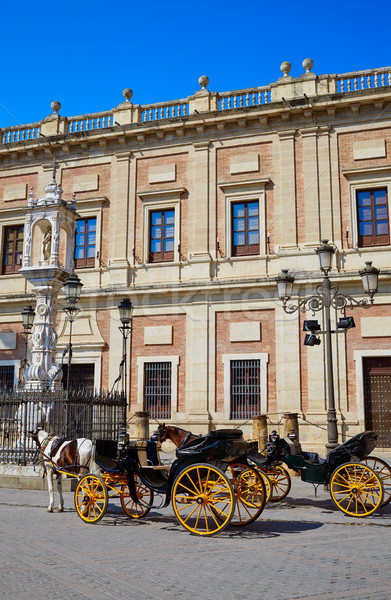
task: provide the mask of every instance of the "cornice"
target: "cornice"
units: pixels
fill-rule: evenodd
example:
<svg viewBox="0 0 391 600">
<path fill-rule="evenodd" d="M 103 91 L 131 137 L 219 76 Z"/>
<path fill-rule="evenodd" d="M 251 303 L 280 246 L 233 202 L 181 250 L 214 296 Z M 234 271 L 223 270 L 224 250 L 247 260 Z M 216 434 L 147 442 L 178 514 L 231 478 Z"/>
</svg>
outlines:
<svg viewBox="0 0 391 600">
<path fill-rule="evenodd" d="M 188 190 L 184 187 L 178 187 L 176 188 L 166 189 L 154 190 L 136 191 L 136 195 L 143 199 L 150 199 L 160 197 L 166 198 L 171 197 L 177 197 Z"/>
</svg>

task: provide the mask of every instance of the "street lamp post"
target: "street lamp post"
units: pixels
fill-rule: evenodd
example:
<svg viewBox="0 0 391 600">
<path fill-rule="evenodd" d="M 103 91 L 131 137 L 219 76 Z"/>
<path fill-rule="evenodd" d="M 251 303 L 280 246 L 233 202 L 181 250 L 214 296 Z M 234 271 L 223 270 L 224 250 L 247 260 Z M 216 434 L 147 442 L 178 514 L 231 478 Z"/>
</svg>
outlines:
<svg viewBox="0 0 391 600">
<path fill-rule="evenodd" d="M 30 305 L 25 307 L 21 312 L 24 330 L 22 334 L 25 339 L 25 354 L 22 369 L 26 368 L 28 364 L 27 357 L 28 341 L 29 337 L 32 333 L 33 323 L 34 325 L 35 312 L 32 306 Z"/>
<path fill-rule="evenodd" d="M 123 372 L 124 374 L 122 380 L 122 392 L 125 393 L 125 398 L 127 395 L 127 340 L 131 332 L 131 323 L 133 307 L 131 302 L 128 298 L 124 298 L 118 307 L 120 315 L 120 320 L 122 325 L 119 328 L 123 338 L 123 353 L 121 364 L 122 362 Z"/>
<path fill-rule="evenodd" d="M 80 298 L 81 292 L 83 285 L 75 273 L 72 273 L 64 284 L 64 290 L 66 299 L 68 306 L 64 308 L 64 312 L 65 312 L 70 325 L 69 334 L 69 341 L 67 350 L 68 352 L 68 367 L 67 374 L 66 391 L 69 392 L 69 386 L 72 357 L 72 326 L 75 319 L 80 310 L 76 305 Z"/>
<path fill-rule="evenodd" d="M 328 441 L 326 447 L 329 452 L 338 445 L 338 434 L 334 390 L 332 343 L 332 333 L 346 332 L 348 328 L 354 326 L 353 320 L 339 322 L 336 331 L 331 328 L 330 308 L 342 311 L 346 306 L 352 309 L 356 306 L 370 308 L 374 302 L 374 295 L 377 291 L 379 270 L 372 266 L 371 262 L 366 262 L 366 267 L 359 272 L 362 279 L 364 290 L 368 296 L 358 300 L 349 295 L 340 293 L 337 286 L 331 283 L 329 276 L 332 266 L 332 260 L 335 248 L 323 239 L 321 245 L 315 250 L 319 260 L 319 265 L 323 275 L 322 283 L 316 287 L 316 294 L 305 297 L 295 304 L 289 302 L 291 297 L 294 280 L 293 275 L 289 274 L 287 269 L 283 269 L 276 279 L 279 297 L 283 304 L 284 311 L 289 314 L 299 311 L 304 313 L 309 309 L 314 314 L 319 311 L 323 311 L 324 319 L 324 330 L 320 331 L 317 321 L 309 322 L 313 324 L 305 330 L 316 332 L 325 336 L 326 369 L 328 397 L 327 420 Z M 311 334 L 304 344 L 311 345 L 319 344 L 320 340 Z"/>
<path fill-rule="evenodd" d="M 33 326 L 34 324 L 35 312 L 32 306 L 30 305 L 26 307 L 21 311 L 24 330 L 22 334 L 25 339 L 25 354 L 24 359 L 22 365 L 22 374 L 25 370 L 28 365 L 27 357 L 28 345 L 28 340 L 32 332 Z M 22 431 L 22 449 L 23 447 L 22 455 L 21 464 L 26 466 L 26 452 L 27 430 L 27 404 L 24 400 L 23 404 Z M 19 387 L 22 377 L 24 381 L 24 375 L 21 375 L 18 386 Z"/>
</svg>

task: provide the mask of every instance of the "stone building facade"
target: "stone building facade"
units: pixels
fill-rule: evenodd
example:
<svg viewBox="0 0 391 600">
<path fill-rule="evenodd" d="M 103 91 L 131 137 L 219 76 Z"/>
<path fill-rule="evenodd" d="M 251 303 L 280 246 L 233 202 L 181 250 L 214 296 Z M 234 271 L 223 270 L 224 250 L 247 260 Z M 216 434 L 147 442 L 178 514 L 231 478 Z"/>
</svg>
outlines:
<svg viewBox="0 0 391 600">
<path fill-rule="evenodd" d="M 128 368 L 129 424 L 135 411 L 150 409 L 153 417 L 202 433 L 212 427 L 240 426 L 251 436 L 252 416 L 267 413 L 270 428 L 276 428 L 287 411 L 299 414 L 300 439 L 304 447 L 322 447 L 326 439 L 327 392 L 324 343 L 313 347 L 304 345 L 303 320 L 313 318 L 310 312 L 286 315 L 277 294 L 276 277 L 283 268 L 295 275 L 294 302 L 313 292 L 322 280 L 315 251 L 324 238 L 336 247 L 330 276 L 341 292 L 359 299 L 364 296 L 359 272 L 369 260 L 381 271 L 374 307 L 343 311 L 355 319 L 355 328 L 333 338 L 335 396 L 340 440 L 366 428 L 381 428 L 381 446 L 391 448 L 391 293 L 390 224 L 391 169 L 391 68 L 335 75 L 314 75 L 311 59 L 303 61 L 303 76 L 291 78 L 289 62 L 281 65 L 283 76 L 269 85 L 225 93 L 209 92 L 207 76 L 200 77 L 201 89 L 185 99 L 144 106 L 132 103 L 132 90 L 124 90 L 125 101 L 108 112 L 68 118 L 59 115 L 60 103 L 52 102 L 53 113 L 39 123 L 0 129 L 0 369 L 2 386 L 16 385 L 25 351 L 20 311 L 33 300 L 29 286 L 20 273 L 25 213 L 30 189 L 38 196 L 50 178 L 53 156 L 58 163 L 57 178 L 68 201 L 74 194 L 78 216 L 74 268 L 84 285 L 78 318 L 73 325 L 73 372 L 79 383 L 99 389 L 113 386 L 123 353 L 117 304 L 126 297 L 134 304 Z M 67 321 L 59 312 L 59 355 L 68 342 Z"/>
</svg>

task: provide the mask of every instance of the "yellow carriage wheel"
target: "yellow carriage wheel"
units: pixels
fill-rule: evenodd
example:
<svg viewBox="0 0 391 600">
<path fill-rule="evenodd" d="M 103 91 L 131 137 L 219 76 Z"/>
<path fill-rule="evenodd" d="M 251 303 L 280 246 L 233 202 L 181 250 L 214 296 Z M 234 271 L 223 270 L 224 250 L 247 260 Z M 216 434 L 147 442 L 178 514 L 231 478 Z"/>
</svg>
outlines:
<svg viewBox="0 0 391 600">
<path fill-rule="evenodd" d="M 373 470 L 378 475 L 382 482 L 383 486 L 383 500 L 381 506 L 382 507 L 386 506 L 391 500 L 391 468 L 388 463 L 378 457 L 370 456 L 361 460 L 361 463 L 364 464 Z"/>
<path fill-rule="evenodd" d="M 330 489 L 331 497 L 335 505 L 343 512 L 354 517 L 363 517 L 371 514 L 381 506 L 383 498 L 383 488 L 382 483 L 378 475 L 369 467 L 361 463 L 347 463 L 337 468 L 331 475 L 330 484 Z"/>
<path fill-rule="evenodd" d="M 74 498 L 76 511 L 81 519 L 88 523 L 96 523 L 102 519 L 106 511 L 108 503 L 108 495 L 107 488 L 102 478 L 99 476 L 91 474 L 86 474 L 79 482 L 76 489 Z"/>
<path fill-rule="evenodd" d="M 244 526 L 256 520 L 264 508 L 266 501 L 266 487 L 262 476 L 258 471 L 251 467 L 238 463 L 229 463 L 226 473 L 234 490 L 235 496 L 235 511 L 230 523 L 231 526 Z"/>
<path fill-rule="evenodd" d="M 272 493 L 273 489 L 271 480 L 268 475 L 258 468 L 257 471 L 262 478 L 263 482 L 265 486 L 265 490 L 266 494 L 265 503 L 268 503 L 271 498 Z"/>
<path fill-rule="evenodd" d="M 270 502 L 276 502 L 281 500 L 285 498 L 288 494 L 291 488 L 291 478 L 289 474 L 283 467 L 277 465 L 273 467 L 263 467 L 259 469 L 262 472 L 267 475 L 271 483 L 272 487 L 270 498 Z"/>
<path fill-rule="evenodd" d="M 126 483 L 122 485 L 120 493 L 120 499 L 122 508 L 127 515 L 136 519 L 146 516 L 149 512 L 153 504 L 154 498 L 153 491 L 148 488 L 141 480 L 136 473 L 134 477 L 137 497 L 141 503 L 136 503 L 132 498 L 129 491 L 128 484 Z"/>
<path fill-rule="evenodd" d="M 174 483 L 172 493 L 172 503 L 175 515 L 179 523 L 193 534 L 205 536 L 212 536 L 224 530 L 230 522 L 233 516 L 235 508 L 235 495 L 228 477 L 218 468 L 209 464 L 198 463 L 185 468 L 177 477 Z"/>
</svg>

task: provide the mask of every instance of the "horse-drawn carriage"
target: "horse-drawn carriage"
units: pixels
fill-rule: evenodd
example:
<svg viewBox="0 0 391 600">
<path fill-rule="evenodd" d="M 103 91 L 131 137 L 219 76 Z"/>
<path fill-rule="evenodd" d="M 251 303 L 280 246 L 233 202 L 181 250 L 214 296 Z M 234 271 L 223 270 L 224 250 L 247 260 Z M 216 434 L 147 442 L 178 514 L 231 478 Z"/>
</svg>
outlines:
<svg viewBox="0 0 391 600">
<path fill-rule="evenodd" d="M 280 500 L 286 497 L 291 487 L 290 474 L 281 466 L 282 462 L 291 470 L 299 474 L 302 480 L 311 483 L 316 487 L 321 484 L 325 484 L 329 490 L 333 503 L 343 512 L 351 516 L 360 517 L 369 515 L 390 502 L 391 498 L 391 469 L 385 461 L 379 458 L 369 455 L 376 446 L 376 434 L 372 431 L 363 432 L 351 438 L 331 451 L 325 460 L 314 452 L 303 452 L 294 432 L 282 439 L 273 431 L 266 446 L 266 457 L 256 454 L 250 456 L 256 466 L 271 477 L 275 498 Z"/>
<path fill-rule="evenodd" d="M 77 451 L 72 460 L 58 462 L 46 455 L 45 459 L 55 471 L 80 477 L 81 469 L 89 470 L 85 465 L 95 463 L 99 468 L 99 472 L 89 472 L 79 479 L 75 493 L 75 507 L 80 518 L 87 523 L 98 523 L 106 512 L 109 499 L 119 498 L 124 512 L 131 518 L 138 519 L 146 516 L 154 504 L 155 495 L 160 498 L 159 508 L 172 504 L 175 516 L 180 524 L 193 534 L 207 536 L 215 535 L 229 526 L 244 526 L 254 521 L 261 513 L 267 500 L 280 500 L 288 494 L 291 485 L 289 472 L 282 467 L 283 463 L 290 469 L 300 473 L 302 480 L 318 485 L 323 483 L 329 486 L 332 500 L 338 509 L 351 516 L 368 516 L 391 500 L 391 469 L 383 460 L 368 456 L 376 444 L 376 435 L 372 432 L 363 432 L 337 447 L 323 460 L 317 453 L 303 452 L 294 435 L 282 440 L 274 431 L 269 437 L 265 455 L 258 453 L 257 443 L 244 441 L 242 431 L 233 429 L 215 430 L 206 435 L 196 435 L 174 426 L 159 425 L 157 432 L 150 440 L 126 441 L 96 440 L 94 461 L 76 464 Z M 171 439 L 177 447 L 176 458 L 172 464 L 161 464 L 160 457 L 161 442 Z M 74 444 L 74 449 L 82 448 L 86 440 L 76 440 L 67 444 Z M 69 450 L 60 446 L 56 457 Z"/>
<path fill-rule="evenodd" d="M 263 510 L 266 500 L 264 477 L 248 463 L 247 454 L 250 446 L 243 438 L 241 430 L 216 430 L 204 436 L 194 436 L 177 449 L 175 461 L 170 465 L 161 464 L 159 454 L 160 442 L 156 440 L 127 442 L 118 449 L 116 442 L 97 441 L 95 462 L 101 467 L 101 474 L 87 473 L 78 483 L 75 493 L 75 504 L 78 515 L 87 523 L 96 523 L 105 515 L 109 499 L 119 498 L 123 509 L 127 515 L 133 518 L 145 517 L 154 504 L 154 496 L 164 497 L 160 506 L 168 506 L 171 501 L 177 521 L 193 534 L 211 536 L 224 530 L 228 525 L 243 526 L 255 520 Z"/>
</svg>

